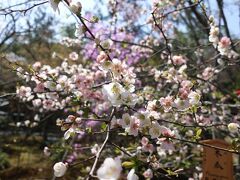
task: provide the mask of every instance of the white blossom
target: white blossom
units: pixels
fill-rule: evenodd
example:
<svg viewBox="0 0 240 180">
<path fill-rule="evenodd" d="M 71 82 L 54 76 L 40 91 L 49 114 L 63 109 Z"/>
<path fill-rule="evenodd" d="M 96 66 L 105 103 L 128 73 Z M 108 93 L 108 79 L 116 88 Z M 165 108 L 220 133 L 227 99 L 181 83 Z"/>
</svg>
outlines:
<svg viewBox="0 0 240 180">
<path fill-rule="evenodd" d="M 132 170 L 128 173 L 127 180 L 137 180 L 140 178 L 135 174 L 135 170 L 134 169 L 130 169 Z"/>
<path fill-rule="evenodd" d="M 137 102 L 137 96 L 135 94 L 131 93 L 125 89 L 124 88 L 120 83 L 116 82 L 112 82 L 112 83 L 107 84 L 103 86 L 102 91 L 103 95 L 110 101 L 113 106 L 119 106 L 123 104 L 125 105 L 134 106 Z"/>
<path fill-rule="evenodd" d="M 82 7 L 81 2 L 77 0 L 74 0 L 70 2 L 70 10 L 75 14 L 79 14 L 81 11 Z"/>
<path fill-rule="evenodd" d="M 55 163 L 54 167 L 53 165 L 54 175 L 57 177 L 62 177 L 66 172 L 67 168 L 67 164 L 62 162 L 57 162 L 59 163 Z"/>
<path fill-rule="evenodd" d="M 118 122 L 118 124 L 122 126 L 122 128 L 126 128 L 130 126 L 131 119 L 132 119 L 130 115 L 128 113 L 124 113 L 122 116 L 122 117 Z"/>
<path fill-rule="evenodd" d="M 191 105 L 198 105 L 201 97 L 200 94 L 194 91 L 191 91 L 189 95 L 188 94 L 189 102 Z"/>
<path fill-rule="evenodd" d="M 114 158 L 106 158 L 101 166 L 97 171 L 97 177 L 101 180 L 117 180 L 120 176 L 120 174 L 122 170 L 121 164 L 121 160 L 118 158 L 112 159 Z"/>
<path fill-rule="evenodd" d="M 231 123 L 229 124 L 228 125 L 228 130 L 233 133 L 238 132 L 239 124 L 235 123 Z"/>
<path fill-rule="evenodd" d="M 158 124 L 160 123 L 154 122 L 149 130 L 149 133 L 152 139 L 158 138 L 161 134 L 161 130 L 160 132 L 161 129 L 161 126 Z"/>
</svg>

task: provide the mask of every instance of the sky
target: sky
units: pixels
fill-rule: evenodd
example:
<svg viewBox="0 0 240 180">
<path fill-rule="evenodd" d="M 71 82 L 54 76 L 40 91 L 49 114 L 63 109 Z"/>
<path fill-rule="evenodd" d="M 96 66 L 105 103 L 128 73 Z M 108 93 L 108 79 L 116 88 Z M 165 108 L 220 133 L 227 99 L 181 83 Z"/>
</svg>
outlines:
<svg viewBox="0 0 240 180">
<path fill-rule="evenodd" d="M 224 10 L 226 16 L 230 31 L 231 35 L 235 36 L 240 38 L 240 0 L 224 0 L 225 5 L 226 3 L 226 7 Z M 81 0 L 83 7 L 83 11 L 89 11 L 94 12 L 94 6 L 96 2 L 97 1 L 91 0 L 87 0 L 87 2 L 86 4 L 86 0 Z M 61 13 L 60 14 L 61 19 L 65 19 L 67 23 L 68 22 L 75 22 L 74 18 L 69 18 L 69 13 L 67 9 L 62 5 L 61 4 L 60 9 Z M 209 8 L 214 16 L 214 17 L 218 17 L 218 12 L 216 11 L 218 7 L 216 1 L 217 0 L 209 0 L 209 3 L 211 8 Z M 148 1 L 151 3 L 152 0 L 145 0 Z M 104 10 L 105 10 L 104 6 L 103 9 Z"/>
<path fill-rule="evenodd" d="M 229 27 L 231 35 L 233 35 L 239 38 L 240 38 L 240 0 L 224 0 L 225 5 L 226 3 L 226 8 L 224 8 L 224 12 L 227 19 L 227 20 Z M 209 0 L 212 12 L 216 11 L 217 7 L 218 7 L 216 1 L 217 0 Z M 215 16 L 213 17 L 218 17 L 218 13 L 216 12 L 212 14 Z"/>
<path fill-rule="evenodd" d="M 224 9 L 227 19 L 229 26 L 230 31 L 232 36 L 234 36 L 240 38 L 240 0 L 224 0 L 224 4 L 225 2 L 227 4 L 227 8 Z M 71 15 L 69 11 L 64 5 L 60 3 L 60 14 L 53 12 L 53 11 L 48 3 L 44 5 L 45 9 L 48 13 L 52 14 L 60 21 L 62 25 L 66 23 L 73 23 L 77 21 L 71 16 Z M 94 5 L 95 7 L 96 1 L 97 0 L 80 0 L 82 4 L 83 8 L 82 7 L 83 13 L 87 11 L 94 12 L 95 12 Z M 0 0 L 0 6 L 4 7 L 15 4 L 23 2 L 27 1 L 25 0 L 7 0 L 9 1 L 4 0 Z M 207 0 L 210 4 L 211 9 L 212 13 L 215 17 L 218 17 L 218 13 L 215 11 L 217 8 L 216 0 Z M 0 28 L 3 27 L 4 23 L 6 23 L 6 21 L 5 17 L 1 16 L 0 17 Z M 31 0 L 37 3 L 42 1 L 40 0 L 33 0 Z M 103 11 L 107 11 L 107 10 L 106 6 L 102 8 Z M 23 19 L 20 23 L 22 26 L 24 23 Z M 150 4 L 152 0 L 145 0 L 146 2 L 150 2 Z M 36 7 L 33 11 L 38 11 Z M 102 0 L 106 2 L 108 0 Z M 151 13 L 149 10 L 149 14 Z"/>
</svg>

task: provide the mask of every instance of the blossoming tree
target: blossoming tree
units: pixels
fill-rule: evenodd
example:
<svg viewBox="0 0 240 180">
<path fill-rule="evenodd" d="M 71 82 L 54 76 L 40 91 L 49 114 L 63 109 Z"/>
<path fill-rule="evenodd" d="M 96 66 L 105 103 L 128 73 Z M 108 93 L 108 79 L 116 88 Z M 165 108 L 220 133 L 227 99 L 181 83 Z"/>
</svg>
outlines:
<svg viewBox="0 0 240 180">
<path fill-rule="evenodd" d="M 62 177 L 72 167 L 80 163 L 91 163 L 91 167 L 79 175 L 88 179 L 96 178 L 103 179 L 116 179 L 125 178 L 132 180 L 143 178 L 147 179 L 177 176 L 182 171 L 187 176 L 197 179 L 201 178 L 201 165 L 199 160 L 203 146 L 218 149 L 217 147 L 201 143 L 202 139 L 223 138 L 232 143 L 231 149 L 222 149 L 239 155 L 239 112 L 232 112 L 240 107 L 238 96 L 227 88 L 222 87 L 221 80 L 230 66 L 238 66 L 239 60 L 239 42 L 231 37 L 228 30 L 224 13 L 220 17 L 225 23 L 225 34 L 215 19 L 210 13 L 203 0 L 188 1 L 180 0 L 166 1 L 154 0 L 150 4 L 145 2 L 134 2 L 112 0 L 105 2 L 108 6 L 110 21 L 105 21 L 89 13 L 83 15 L 82 10 L 87 2 L 70 0 L 49 0 L 49 4 L 54 10 L 59 12 L 59 3 L 64 4 L 76 19 L 75 38 L 66 37 L 61 42 L 66 48 L 77 47 L 82 50 L 70 52 L 69 57 L 63 57 L 55 52 L 52 57 L 62 59 L 61 65 L 54 67 L 37 62 L 27 68 L 18 67 L 14 69 L 19 77 L 25 80 L 28 85 L 21 85 L 17 87 L 17 95 L 21 101 L 31 104 L 38 113 L 62 111 L 64 115 L 56 120 L 56 124 L 64 133 L 63 138 L 72 148 L 70 152 L 66 150 L 61 162 L 57 162 L 53 167 L 55 177 Z M 77 142 L 84 142 L 84 137 L 92 140 L 84 144 L 89 147 L 80 151 L 85 154 L 84 159 L 79 158 L 78 146 Z M 183 22 L 191 30 L 186 36 L 183 29 L 178 24 Z M 44 152 L 50 156 L 51 149 L 45 147 Z"/>
</svg>

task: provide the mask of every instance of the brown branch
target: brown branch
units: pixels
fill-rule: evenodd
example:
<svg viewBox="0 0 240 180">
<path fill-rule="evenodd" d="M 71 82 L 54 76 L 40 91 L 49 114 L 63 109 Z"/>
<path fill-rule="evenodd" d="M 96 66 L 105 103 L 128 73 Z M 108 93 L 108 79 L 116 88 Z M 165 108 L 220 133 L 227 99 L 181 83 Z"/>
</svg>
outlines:
<svg viewBox="0 0 240 180">
<path fill-rule="evenodd" d="M 168 138 L 179 141 L 188 143 L 193 144 L 199 145 L 215 149 L 221 150 L 223 151 L 232 153 L 240 155 L 240 152 L 232 150 L 219 147 L 203 143 L 195 141 L 190 141 L 185 139 L 181 139 L 173 137 L 165 137 Z"/>
<path fill-rule="evenodd" d="M 1 15 L 6 15 L 4 16 L 11 14 L 15 12 L 19 12 L 24 14 L 25 16 L 27 12 L 28 11 L 38 6 L 48 3 L 48 1 L 44 1 L 44 2 L 34 4 L 28 8 L 24 9 L 14 9 L 16 10 L 8 9 L 1 9 L 0 11 L 4 11 L 6 13 L 0 14 Z"/>
<path fill-rule="evenodd" d="M 125 150 L 119 146 L 112 142 L 109 142 L 109 143 L 118 149 L 122 152 L 130 157 L 132 157 L 132 155 Z"/>
<path fill-rule="evenodd" d="M 80 15 L 76 15 L 86 30 L 88 32 L 95 42 L 97 46 L 99 46 L 101 50 L 105 52 L 107 55 L 109 60 L 111 61 L 111 58 L 108 52 L 107 53 L 107 49 L 106 49 L 99 43 L 95 41 L 97 40 L 95 36 L 91 31 L 84 21 L 83 17 Z"/>
<path fill-rule="evenodd" d="M 207 17 L 204 17 L 207 15 L 204 16 L 201 14 L 199 12 L 196 7 L 197 6 L 192 6 L 191 9 L 192 11 L 195 15 L 198 20 L 203 26 L 205 28 L 203 28 L 207 35 L 209 34 L 209 28 L 208 21 Z M 188 3 L 191 5 L 194 3 L 190 0 L 188 0 Z"/>
<path fill-rule="evenodd" d="M 187 125 L 182 123 L 170 121 L 162 119 L 158 119 L 157 121 L 161 122 L 165 122 L 171 124 L 178 125 L 176 126 L 181 126 L 187 128 L 188 127 L 189 128 L 194 127 L 207 128 L 221 126 L 227 126 L 227 124 L 220 123 L 216 124 L 206 125 L 200 125 L 196 124 L 192 125 Z"/>
<path fill-rule="evenodd" d="M 234 48 L 232 39 L 230 33 L 228 26 L 227 20 L 223 9 L 223 0 L 217 0 L 217 3 L 219 8 L 220 14 L 223 20 L 224 24 L 225 31 L 227 36 L 230 38 L 232 49 L 235 50 Z"/>
<path fill-rule="evenodd" d="M 167 50 L 170 57 L 171 62 L 174 67 L 175 67 L 174 62 L 173 64 L 172 54 L 171 50 L 169 46 L 169 41 L 166 36 L 162 28 L 163 27 L 159 27 L 161 26 L 157 23 L 157 20 L 155 16 L 155 10 L 151 13 L 154 21 L 154 25 L 158 28 L 163 36 L 163 37 L 165 41 L 166 50 Z"/>
<path fill-rule="evenodd" d="M 78 166 L 76 165 L 82 164 L 91 160 L 95 158 L 97 156 L 93 155 L 95 156 L 92 156 L 82 161 L 74 163 L 75 164 L 68 165 L 71 167 Z"/>
</svg>

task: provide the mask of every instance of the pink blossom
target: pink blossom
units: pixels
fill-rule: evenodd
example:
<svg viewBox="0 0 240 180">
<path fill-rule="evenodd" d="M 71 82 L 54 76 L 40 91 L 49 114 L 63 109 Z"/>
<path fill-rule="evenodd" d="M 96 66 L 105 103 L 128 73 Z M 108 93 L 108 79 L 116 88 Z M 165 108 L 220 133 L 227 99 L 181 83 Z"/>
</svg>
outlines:
<svg viewBox="0 0 240 180">
<path fill-rule="evenodd" d="M 151 169 L 147 169 L 143 174 L 143 175 L 146 179 L 150 179 L 153 178 L 153 173 Z"/>
<path fill-rule="evenodd" d="M 43 100 L 43 108 L 45 109 L 49 109 L 47 110 L 52 109 L 53 109 L 55 103 L 53 103 L 55 102 L 49 99 L 45 99 L 47 100 Z"/>
<path fill-rule="evenodd" d="M 164 97 L 160 98 L 160 103 L 164 108 L 165 111 L 169 111 L 172 107 L 173 103 L 173 97 L 169 96 L 165 97 L 164 99 Z"/>
<path fill-rule="evenodd" d="M 141 140 L 141 144 L 144 146 L 148 144 L 149 143 L 149 139 L 145 137 L 144 136 Z"/>
<path fill-rule="evenodd" d="M 229 47 L 231 44 L 230 38 L 226 37 L 222 37 L 219 43 L 219 45 L 223 48 Z"/>
<path fill-rule="evenodd" d="M 39 61 L 36 62 L 32 65 L 33 69 L 37 71 L 40 70 L 41 66 L 41 62 L 37 62 Z"/>
<path fill-rule="evenodd" d="M 140 123 L 139 119 L 138 119 L 134 117 L 134 118 L 131 119 L 130 124 L 129 130 L 128 133 L 130 135 L 137 136 L 138 135 L 138 131 L 139 129 Z"/>
<path fill-rule="evenodd" d="M 32 99 L 33 106 L 36 107 L 40 107 L 42 103 L 41 99 L 34 99 L 33 101 Z"/>
<path fill-rule="evenodd" d="M 103 64 L 106 60 L 107 62 L 108 57 L 106 53 L 103 51 L 101 51 L 99 55 L 98 54 L 96 61 L 98 62 L 96 63 Z"/>
<path fill-rule="evenodd" d="M 45 91 L 44 88 L 45 88 L 44 83 L 38 83 L 34 89 L 33 88 L 34 92 L 36 92 L 40 93 Z"/>
<path fill-rule="evenodd" d="M 181 99 L 187 99 L 190 92 L 190 90 L 185 88 L 180 88 L 179 91 L 179 95 Z"/>
<path fill-rule="evenodd" d="M 78 60 L 78 56 L 79 57 L 77 53 L 76 52 L 72 52 L 69 54 L 69 58 L 74 61 Z"/>
<path fill-rule="evenodd" d="M 154 146 L 152 144 L 149 144 L 145 145 L 142 147 L 143 151 L 152 153 L 154 150 Z"/>
<path fill-rule="evenodd" d="M 176 56 L 176 55 L 172 57 L 173 63 L 176 65 L 181 65 L 186 63 L 186 60 L 181 56 Z"/>
</svg>

